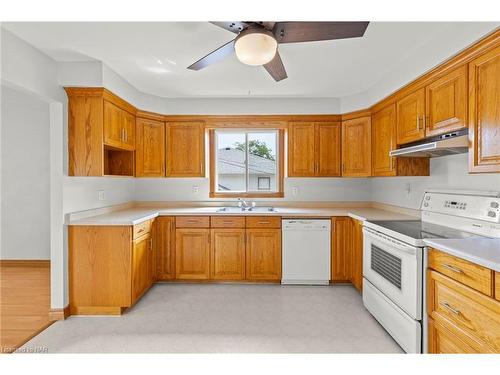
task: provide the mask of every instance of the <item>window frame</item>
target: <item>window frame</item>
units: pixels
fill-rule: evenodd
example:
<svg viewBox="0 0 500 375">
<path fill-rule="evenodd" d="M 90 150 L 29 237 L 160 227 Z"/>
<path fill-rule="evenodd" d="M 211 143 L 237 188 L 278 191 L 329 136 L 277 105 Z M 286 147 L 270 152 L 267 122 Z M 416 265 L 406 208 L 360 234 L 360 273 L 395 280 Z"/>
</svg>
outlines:
<svg viewBox="0 0 500 375">
<path fill-rule="evenodd" d="M 284 192 L 283 185 L 284 177 L 284 140 L 285 136 L 284 129 L 274 128 L 239 128 L 235 127 L 230 129 L 226 128 L 215 128 L 209 130 L 209 146 L 210 150 L 209 154 L 210 162 L 210 173 L 209 177 L 210 181 L 210 189 L 209 198 L 236 198 L 240 197 L 247 198 L 284 198 Z M 236 132 L 252 133 L 276 131 L 277 135 L 277 148 L 276 181 L 277 191 L 271 192 L 267 190 L 261 192 L 257 191 L 247 192 L 221 192 L 216 190 L 216 182 L 217 178 L 216 173 L 216 153 L 217 151 L 216 132 L 218 130 L 238 133 Z M 248 180 L 248 176 L 244 177 Z"/>
</svg>

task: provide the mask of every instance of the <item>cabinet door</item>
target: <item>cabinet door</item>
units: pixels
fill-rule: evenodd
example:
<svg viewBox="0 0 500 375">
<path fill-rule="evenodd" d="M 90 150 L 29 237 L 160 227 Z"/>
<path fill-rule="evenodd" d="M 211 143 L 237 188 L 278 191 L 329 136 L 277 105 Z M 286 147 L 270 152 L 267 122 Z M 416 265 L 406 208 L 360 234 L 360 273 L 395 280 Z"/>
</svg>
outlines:
<svg viewBox="0 0 500 375">
<path fill-rule="evenodd" d="M 175 123 L 171 122 L 166 124 L 166 177 L 205 177 L 205 145 L 204 122 L 181 122 Z"/>
<path fill-rule="evenodd" d="M 313 123 L 307 122 L 293 122 L 288 124 L 288 177 L 314 177 L 316 169 L 315 165 L 315 127 Z"/>
<path fill-rule="evenodd" d="M 211 278 L 217 280 L 243 280 L 245 277 L 245 229 L 212 229 L 211 234 L 211 252 L 210 256 L 211 260 Z"/>
<path fill-rule="evenodd" d="M 155 278 L 159 280 L 169 280 L 175 278 L 175 217 L 160 216 L 155 219 L 154 228 L 155 261 Z"/>
<path fill-rule="evenodd" d="M 151 270 L 152 254 L 152 240 L 150 235 L 146 235 L 141 237 L 133 242 L 132 269 L 132 301 L 134 302 L 150 287 L 152 280 Z"/>
<path fill-rule="evenodd" d="M 396 158 L 389 156 L 389 152 L 397 148 L 396 145 L 396 108 L 394 103 L 373 114 L 372 119 L 372 172 L 373 176 L 394 176 L 396 173 Z"/>
<path fill-rule="evenodd" d="M 136 125 L 135 116 L 130 113 L 126 111 L 122 110 L 122 116 L 123 138 L 124 136 L 123 144 L 123 148 L 131 150 L 135 150 L 135 135 Z"/>
<path fill-rule="evenodd" d="M 371 117 L 363 117 L 350 120 L 347 120 L 342 123 L 342 162 L 343 168 L 342 175 L 348 177 L 366 177 L 371 175 Z"/>
<path fill-rule="evenodd" d="M 426 106 L 426 119 L 425 123 L 426 127 L 426 136 L 432 136 L 460 129 L 466 127 L 467 95 L 467 67 L 463 66 L 447 74 L 428 85 L 425 90 Z"/>
<path fill-rule="evenodd" d="M 332 220 L 332 235 L 331 264 L 331 280 L 334 282 L 346 282 L 352 280 L 352 267 L 353 261 L 352 254 L 351 233 L 352 225 L 350 217 L 334 217 Z"/>
<path fill-rule="evenodd" d="M 357 290 L 362 291 L 363 273 L 363 243 L 362 222 L 357 220 L 351 219 L 352 225 L 352 236 L 351 241 L 353 261 L 352 264 L 352 280 L 353 284 Z"/>
<path fill-rule="evenodd" d="M 246 278 L 249 280 L 281 280 L 281 230 L 277 229 L 247 229 L 246 236 Z"/>
<path fill-rule="evenodd" d="M 107 101 L 104 101 L 104 144 L 115 147 L 122 147 L 123 145 L 124 137 L 122 111 L 119 107 Z"/>
<path fill-rule="evenodd" d="M 397 103 L 397 144 L 403 144 L 419 140 L 425 138 L 424 120 L 425 122 L 425 88 L 422 88 L 408 95 L 399 101 Z"/>
<path fill-rule="evenodd" d="M 500 98 L 500 46 L 477 58 L 469 63 L 469 167 L 469 172 L 500 172 L 500 112 L 499 108 Z"/>
<path fill-rule="evenodd" d="M 176 254 L 175 258 L 176 268 L 176 279 L 196 279 L 198 280 L 209 279 L 210 233 L 210 229 L 177 229 L 175 241 L 176 243 Z"/>
<path fill-rule="evenodd" d="M 137 142 L 136 147 L 136 177 L 164 177 L 165 155 L 165 128 L 163 122 L 140 118 L 137 118 L 137 124 L 136 138 Z"/>
<path fill-rule="evenodd" d="M 334 122 L 332 123 L 316 123 L 316 175 L 322 177 L 335 177 L 341 175 L 341 122 Z"/>
</svg>

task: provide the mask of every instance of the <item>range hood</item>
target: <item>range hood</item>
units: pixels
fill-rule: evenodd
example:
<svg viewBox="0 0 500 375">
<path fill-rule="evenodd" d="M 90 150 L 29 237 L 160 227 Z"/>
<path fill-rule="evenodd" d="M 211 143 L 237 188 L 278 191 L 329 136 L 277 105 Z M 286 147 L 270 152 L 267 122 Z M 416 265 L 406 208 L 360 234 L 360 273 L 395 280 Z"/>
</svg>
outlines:
<svg viewBox="0 0 500 375">
<path fill-rule="evenodd" d="M 402 148 L 390 151 L 389 156 L 406 157 L 436 157 L 464 153 L 468 152 L 468 129 L 464 129 L 462 130 L 445 134 L 421 141 L 421 142 L 404 145 Z"/>
</svg>

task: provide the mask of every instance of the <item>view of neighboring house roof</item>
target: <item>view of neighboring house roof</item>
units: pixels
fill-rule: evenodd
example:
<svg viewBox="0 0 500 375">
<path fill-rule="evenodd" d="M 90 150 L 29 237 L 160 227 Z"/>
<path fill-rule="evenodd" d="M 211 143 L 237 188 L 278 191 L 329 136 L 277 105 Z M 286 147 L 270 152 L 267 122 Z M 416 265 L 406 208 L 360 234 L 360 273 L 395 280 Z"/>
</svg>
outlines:
<svg viewBox="0 0 500 375">
<path fill-rule="evenodd" d="M 218 163 L 217 170 L 219 174 L 245 174 L 245 152 L 241 150 L 232 148 L 223 148 L 218 150 Z M 276 172 L 276 161 L 272 160 L 253 154 L 249 154 L 249 174 L 265 174 L 274 175 Z"/>
</svg>

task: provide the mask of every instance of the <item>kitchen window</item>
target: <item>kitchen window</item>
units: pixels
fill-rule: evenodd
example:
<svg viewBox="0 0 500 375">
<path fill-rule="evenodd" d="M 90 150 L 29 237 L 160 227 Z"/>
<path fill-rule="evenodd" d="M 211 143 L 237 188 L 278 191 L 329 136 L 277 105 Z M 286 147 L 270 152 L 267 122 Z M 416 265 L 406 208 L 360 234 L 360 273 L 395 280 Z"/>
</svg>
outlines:
<svg viewBox="0 0 500 375">
<path fill-rule="evenodd" d="M 211 162 L 210 167 L 211 188 L 210 197 L 283 197 L 283 131 L 275 129 L 250 130 L 242 129 L 216 129 L 210 131 Z"/>
</svg>

